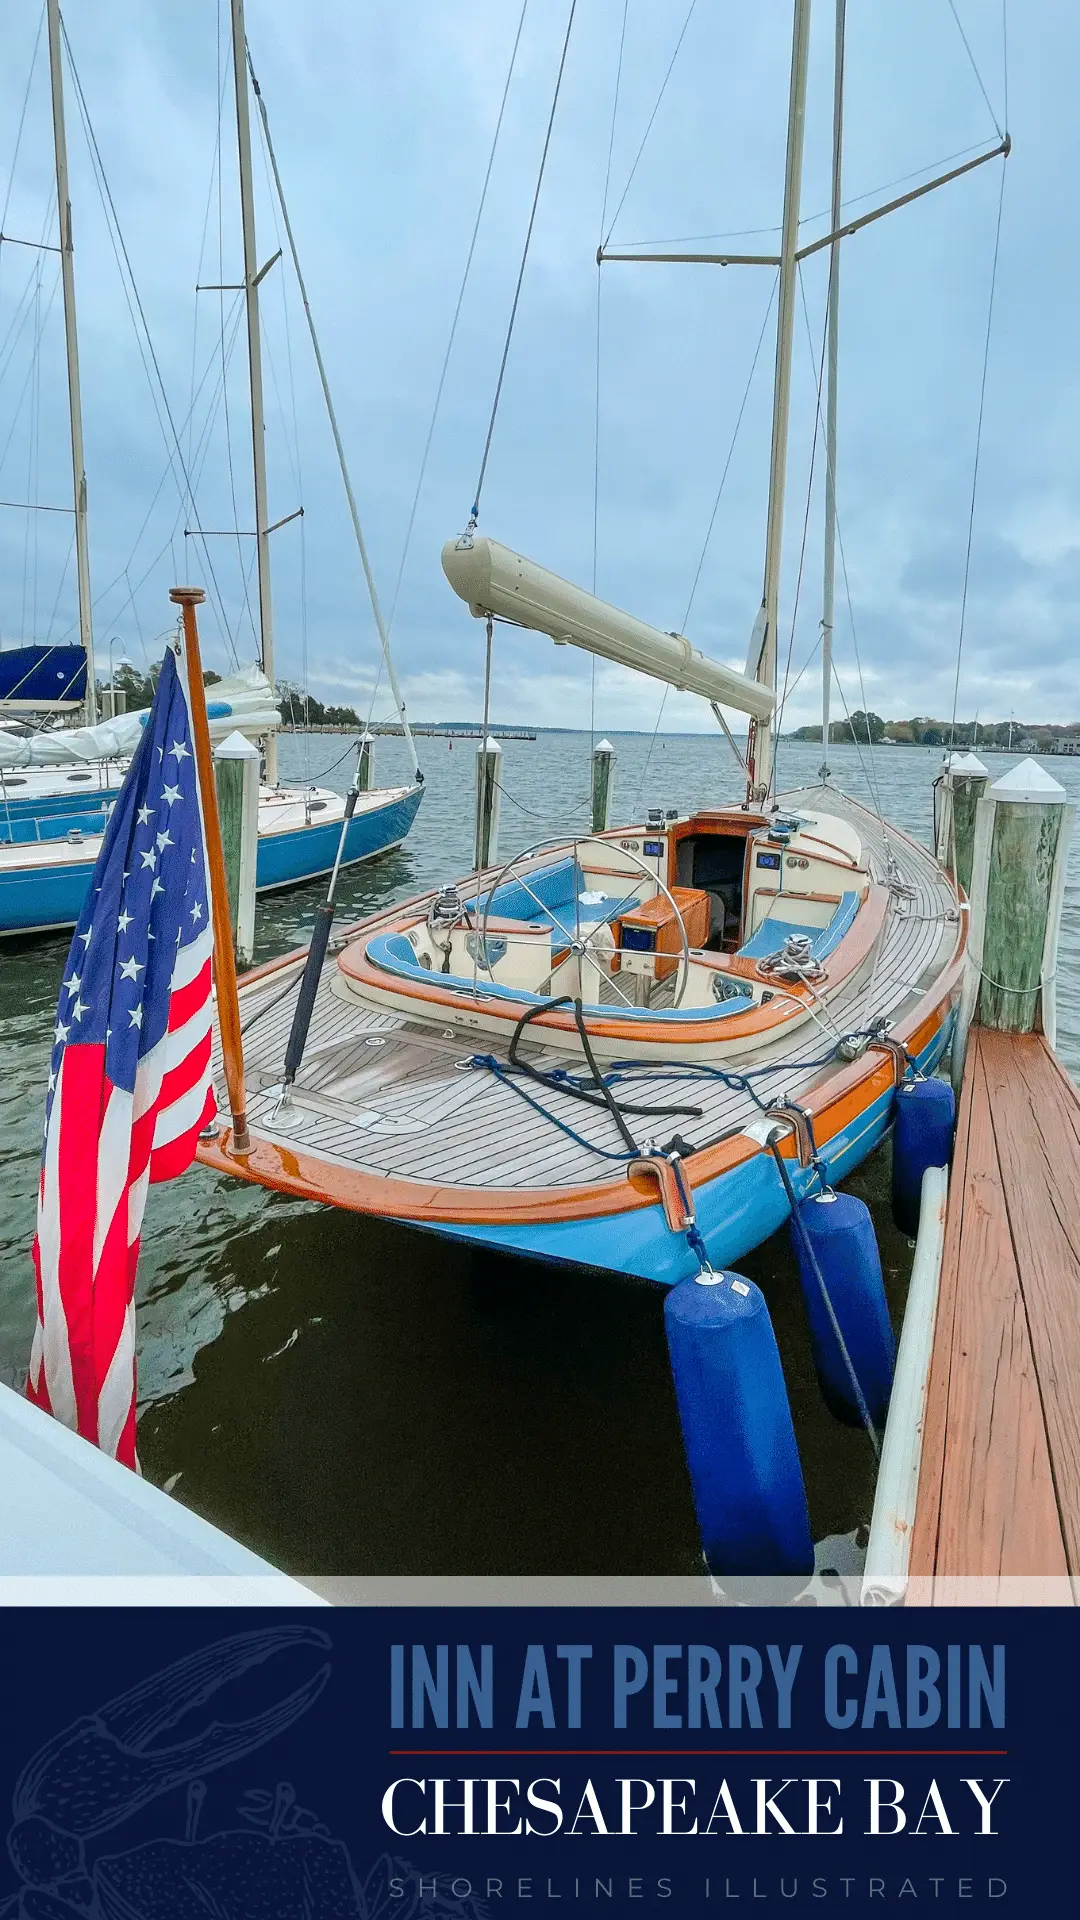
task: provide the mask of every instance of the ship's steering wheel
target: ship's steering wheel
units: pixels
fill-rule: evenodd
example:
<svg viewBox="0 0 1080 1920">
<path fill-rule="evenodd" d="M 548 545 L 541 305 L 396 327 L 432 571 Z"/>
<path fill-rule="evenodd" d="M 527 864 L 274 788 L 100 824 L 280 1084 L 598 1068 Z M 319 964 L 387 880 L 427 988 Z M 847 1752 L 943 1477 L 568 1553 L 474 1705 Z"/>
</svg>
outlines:
<svg viewBox="0 0 1080 1920">
<path fill-rule="evenodd" d="M 545 851 L 570 850 L 576 870 L 585 872 L 579 854 L 582 848 L 600 849 L 610 858 L 613 851 L 653 882 L 670 907 L 679 936 L 680 948 L 676 961 L 677 975 L 670 1010 L 678 1010 L 688 984 L 691 963 L 690 947 L 683 916 L 667 884 L 648 863 L 626 845 L 592 834 L 567 840 L 563 835 L 535 842 L 506 863 L 486 893 L 479 929 L 480 953 L 488 954 L 488 920 L 494 895 L 511 878 L 528 894 L 556 931 L 565 937 L 569 953 L 579 959 L 591 958 L 600 970 L 606 970 L 606 963 L 624 950 L 619 946 L 592 945 L 601 927 L 608 927 L 606 919 L 583 925 L 582 906 L 588 904 L 575 888 L 573 926 L 566 925 L 566 908 L 555 911 L 542 901 L 521 869 L 524 863 Z M 619 985 L 616 973 L 607 974 L 616 992 L 627 1007 L 637 1011 L 636 1005 Z M 500 939 L 514 936 L 499 934 Z"/>
</svg>

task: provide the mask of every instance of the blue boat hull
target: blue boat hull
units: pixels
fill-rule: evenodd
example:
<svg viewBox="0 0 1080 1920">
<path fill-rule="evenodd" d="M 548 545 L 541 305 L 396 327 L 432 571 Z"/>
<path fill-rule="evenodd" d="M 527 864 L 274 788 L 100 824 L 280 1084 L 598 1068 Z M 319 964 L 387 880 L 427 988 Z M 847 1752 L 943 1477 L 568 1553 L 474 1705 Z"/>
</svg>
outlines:
<svg viewBox="0 0 1080 1920">
<path fill-rule="evenodd" d="M 0 871 L 0 937 L 61 930 L 76 925 L 93 870 L 94 861 L 84 858 L 45 869 Z"/>
<path fill-rule="evenodd" d="M 102 821 L 97 830 L 102 832 L 108 809 L 118 799 L 118 786 L 103 787 L 96 784 L 74 786 L 66 792 L 22 795 L 8 782 L 0 786 L 0 836 L 7 837 L 9 825 L 17 828 L 20 823 L 37 820 L 60 821 L 92 812 Z"/>
<path fill-rule="evenodd" d="M 400 1223 L 464 1243 L 561 1265 L 612 1271 L 670 1286 L 697 1273 L 699 1265 L 683 1234 L 669 1230 L 660 1203 L 630 1212 L 582 1220 L 496 1225 L 431 1224 L 407 1218 Z M 732 1267 L 784 1225 L 790 1214 L 787 1199 L 772 1156 L 764 1151 L 693 1190 L 698 1223 L 715 1269 Z M 884 1138 L 893 1118 L 894 1094 L 891 1090 L 876 1099 L 820 1150 L 830 1181 L 837 1182 L 853 1172 Z M 954 1021 L 949 1014 L 916 1060 L 921 1071 L 930 1072 L 946 1053 Z M 814 1172 L 788 1165 L 798 1198 L 816 1189 Z"/>
<path fill-rule="evenodd" d="M 328 874 L 332 870 L 340 836 L 340 820 L 284 832 L 259 836 L 256 889 L 260 892 L 291 886 Z M 347 835 L 342 865 L 356 864 L 398 845 L 408 834 L 422 798 L 423 788 L 418 786 L 383 806 L 354 814 Z"/>
<path fill-rule="evenodd" d="M 94 865 L 94 849 L 52 867 L 0 868 L 0 937 L 63 930 L 77 923 Z M 340 835 L 340 822 L 330 822 L 259 837 L 256 889 L 261 892 L 298 885 L 328 874 L 332 870 Z M 354 816 L 348 831 L 343 864 L 350 865 L 367 860 L 399 844 L 407 836 L 424 792 L 419 785 L 398 798 Z M 18 829 L 17 842 L 37 837 Z M 80 816 L 79 825 L 86 828 L 88 823 Z"/>
</svg>

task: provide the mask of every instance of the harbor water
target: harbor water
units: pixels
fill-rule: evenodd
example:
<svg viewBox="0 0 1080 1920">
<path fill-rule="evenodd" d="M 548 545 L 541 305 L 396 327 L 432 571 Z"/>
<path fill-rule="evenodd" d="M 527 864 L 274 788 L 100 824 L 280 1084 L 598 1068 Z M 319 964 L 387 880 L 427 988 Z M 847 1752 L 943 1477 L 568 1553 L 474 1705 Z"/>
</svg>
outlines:
<svg viewBox="0 0 1080 1920">
<path fill-rule="evenodd" d="M 285 1569 L 311 1574 L 690 1574 L 700 1559 L 666 1354 L 660 1289 L 611 1276 L 557 1269 L 456 1247 L 414 1230 L 295 1202 L 196 1168 L 148 1197 L 139 1278 L 139 1454 L 146 1475 Z M 24 1381 L 34 1315 L 30 1256 L 51 1030 L 67 947 L 67 939 L 0 945 L 0 1379 Z M 864 1433 L 837 1424 L 821 1402 L 788 1238 L 780 1234 L 742 1264 L 767 1295 L 783 1356 L 816 1537 L 863 1538 L 873 1499 L 873 1459 Z M 338 905 L 344 922 L 461 874 L 471 861 L 474 743 L 422 740 L 427 789 L 415 828 L 405 847 L 343 877 Z M 505 744 L 500 852 L 505 857 L 549 835 L 588 826 L 589 735 L 563 732 Z M 705 736 L 617 736 L 613 821 L 640 817 L 647 806 L 691 807 L 738 797 L 738 774 L 724 741 Z M 871 765 L 850 746 L 829 750 L 835 779 L 912 833 L 928 840 L 936 749 L 878 748 Z M 1074 843 L 1059 957 L 1059 1053 L 1080 1074 L 1080 850 Z M 912 1251 L 889 1221 L 887 1148 L 847 1183 L 872 1205 L 894 1320 L 901 1313 Z M 352 746 L 341 736 L 290 736 L 281 740 L 281 777 L 319 779 L 344 791 L 351 773 Z M 257 959 L 304 942 L 322 889 L 317 886 L 263 900 L 257 914 Z M 780 743 L 779 787 L 812 782 L 821 758 L 820 746 Z M 408 777 L 401 741 L 376 742 L 377 783 Z M 1042 763 L 1080 800 L 1080 763 L 1057 757 Z M 986 755 L 994 779 L 1020 756 Z"/>
</svg>

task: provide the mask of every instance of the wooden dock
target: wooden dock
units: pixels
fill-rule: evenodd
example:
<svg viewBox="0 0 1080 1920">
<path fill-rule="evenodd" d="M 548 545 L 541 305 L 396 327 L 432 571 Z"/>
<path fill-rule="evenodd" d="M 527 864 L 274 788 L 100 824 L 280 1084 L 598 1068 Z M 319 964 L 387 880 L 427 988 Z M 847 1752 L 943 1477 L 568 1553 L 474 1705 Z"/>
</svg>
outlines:
<svg viewBox="0 0 1080 1920">
<path fill-rule="evenodd" d="M 958 1120 L 910 1564 L 911 1580 L 935 1576 L 928 1594 L 938 1601 L 971 1597 L 950 1582 L 972 1576 L 1008 1583 L 1011 1577 L 1080 1575 L 1080 1097 L 1043 1036 L 972 1028 Z"/>
</svg>

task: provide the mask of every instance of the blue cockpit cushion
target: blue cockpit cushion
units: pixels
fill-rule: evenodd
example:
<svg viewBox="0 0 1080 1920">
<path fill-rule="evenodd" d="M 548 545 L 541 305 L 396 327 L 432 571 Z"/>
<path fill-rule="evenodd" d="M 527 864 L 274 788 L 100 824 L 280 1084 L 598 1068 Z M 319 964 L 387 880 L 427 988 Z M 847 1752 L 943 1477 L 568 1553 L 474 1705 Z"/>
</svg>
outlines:
<svg viewBox="0 0 1080 1920">
<path fill-rule="evenodd" d="M 861 903 L 861 894 L 851 889 L 842 895 L 828 923 L 823 927 L 801 925 L 778 917 L 768 916 L 739 951 L 741 956 L 754 959 L 765 958 L 779 951 L 790 935 L 805 936 L 810 942 L 810 949 L 814 958 L 820 961 L 830 956 L 853 923 Z"/>
</svg>

